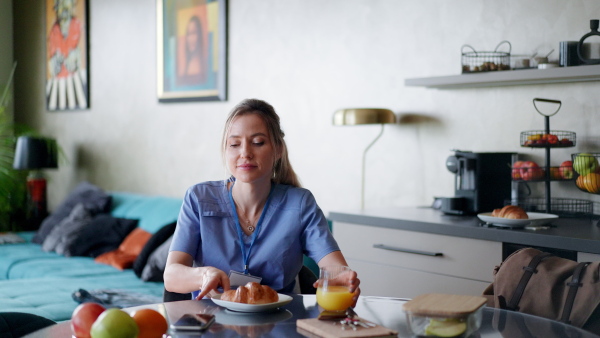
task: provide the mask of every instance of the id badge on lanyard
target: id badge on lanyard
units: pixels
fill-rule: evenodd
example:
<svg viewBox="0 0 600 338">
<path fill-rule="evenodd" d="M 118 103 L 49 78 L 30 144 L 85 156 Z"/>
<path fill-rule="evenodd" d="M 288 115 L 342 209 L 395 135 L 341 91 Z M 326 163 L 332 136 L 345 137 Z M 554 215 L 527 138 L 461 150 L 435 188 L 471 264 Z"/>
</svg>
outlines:
<svg viewBox="0 0 600 338">
<path fill-rule="evenodd" d="M 234 287 L 246 285 L 249 282 L 256 282 L 260 284 L 261 283 L 262 277 L 254 276 L 250 274 L 246 274 L 237 271 L 231 270 L 229 274 L 230 283 L 231 287 Z"/>
<path fill-rule="evenodd" d="M 246 252 L 246 245 L 244 244 L 243 235 L 237 214 L 235 203 L 232 196 L 232 192 L 233 184 L 229 190 L 229 196 L 233 211 L 233 215 L 238 235 L 242 255 L 244 271 L 242 272 L 231 270 L 229 274 L 230 282 L 231 286 L 238 286 L 247 284 L 249 282 L 256 282 L 260 283 L 263 277 L 254 276 L 249 273 L 248 266 L 249 257 L 253 246 L 262 226 L 262 222 L 270 202 L 272 192 L 274 187 L 272 186 L 260 217 L 256 226 L 255 232 L 252 234 L 252 238 L 248 249 Z"/>
</svg>

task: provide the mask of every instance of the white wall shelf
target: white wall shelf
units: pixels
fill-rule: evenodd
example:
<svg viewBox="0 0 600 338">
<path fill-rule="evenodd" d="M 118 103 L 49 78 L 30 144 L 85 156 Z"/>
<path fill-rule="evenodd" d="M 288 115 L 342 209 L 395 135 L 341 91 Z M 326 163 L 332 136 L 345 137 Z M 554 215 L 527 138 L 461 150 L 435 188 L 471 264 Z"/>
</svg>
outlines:
<svg viewBox="0 0 600 338">
<path fill-rule="evenodd" d="M 537 69 L 517 70 L 477 73 L 447 76 L 405 79 L 405 85 L 441 89 L 449 89 L 472 88 L 507 86 L 561 83 L 595 81 L 600 81 L 600 65 L 585 65 L 583 66 L 561 67 L 546 69 Z"/>
</svg>

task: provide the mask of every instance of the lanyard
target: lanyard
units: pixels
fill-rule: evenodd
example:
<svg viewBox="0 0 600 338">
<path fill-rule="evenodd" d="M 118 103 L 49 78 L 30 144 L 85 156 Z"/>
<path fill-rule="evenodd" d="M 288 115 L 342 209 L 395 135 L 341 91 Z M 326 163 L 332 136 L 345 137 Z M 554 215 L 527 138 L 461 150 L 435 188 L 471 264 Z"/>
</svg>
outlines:
<svg viewBox="0 0 600 338">
<path fill-rule="evenodd" d="M 252 235 L 252 238 L 247 253 L 246 248 L 243 238 L 243 234 L 237 213 L 237 210 L 232 195 L 232 188 L 235 183 L 234 181 L 229 191 L 229 197 L 233 210 L 233 217 L 235 222 L 241 249 L 244 269 L 244 274 L 248 274 L 248 262 L 249 258 L 252 248 L 260 230 L 264 216 L 269 205 L 274 185 L 272 185 L 270 190 L 269 195 L 261 213 L 261 215 L 256 225 L 256 229 Z"/>
</svg>

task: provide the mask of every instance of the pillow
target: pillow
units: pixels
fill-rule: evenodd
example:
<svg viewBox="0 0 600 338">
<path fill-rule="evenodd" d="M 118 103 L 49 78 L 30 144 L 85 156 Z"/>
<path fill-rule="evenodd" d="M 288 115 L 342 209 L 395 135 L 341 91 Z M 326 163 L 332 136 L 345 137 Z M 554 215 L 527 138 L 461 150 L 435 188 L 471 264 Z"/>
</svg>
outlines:
<svg viewBox="0 0 600 338">
<path fill-rule="evenodd" d="M 155 233 L 152 236 L 146 244 L 136 259 L 133 265 L 133 270 L 137 277 L 140 277 L 143 269 L 146 264 L 149 257 L 155 249 L 159 247 L 163 243 L 175 232 L 176 222 L 173 222 L 162 227 Z"/>
<path fill-rule="evenodd" d="M 43 220 L 38 231 L 32 240 L 33 243 L 42 244 L 53 228 L 70 214 L 73 209 L 78 203 L 82 203 L 92 215 L 102 212 L 108 212 L 110 207 L 111 197 L 101 189 L 87 182 L 82 182 L 70 193 L 63 203 L 56 208 L 56 210 Z"/>
<path fill-rule="evenodd" d="M 148 259 L 147 263 L 144 267 L 140 278 L 144 281 L 163 282 L 163 276 L 166 265 L 166 262 L 170 246 L 172 240 L 172 236 L 171 236 L 152 253 Z"/>
<path fill-rule="evenodd" d="M 79 231 L 91 221 L 91 217 L 89 212 L 82 203 L 76 205 L 68 216 L 54 227 L 45 239 L 42 245 L 42 249 L 45 251 L 56 251 L 59 255 L 63 252 L 65 247 L 74 241 Z"/>
<path fill-rule="evenodd" d="M 112 251 L 107 252 L 95 258 L 95 262 L 111 265 L 120 270 L 123 270 L 132 267 L 135 260 L 142 250 L 145 245 L 152 235 L 148 232 L 140 228 L 136 228 L 128 235 L 117 249 Z"/>
<path fill-rule="evenodd" d="M 94 217 L 87 226 L 81 229 L 78 236 L 65 248 L 64 255 L 68 257 L 71 256 L 81 256 L 96 257 L 104 253 L 117 249 L 131 231 L 137 228 L 138 220 L 120 218 L 116 218 L 109 214 L 99 214 Z"/>
</svg>

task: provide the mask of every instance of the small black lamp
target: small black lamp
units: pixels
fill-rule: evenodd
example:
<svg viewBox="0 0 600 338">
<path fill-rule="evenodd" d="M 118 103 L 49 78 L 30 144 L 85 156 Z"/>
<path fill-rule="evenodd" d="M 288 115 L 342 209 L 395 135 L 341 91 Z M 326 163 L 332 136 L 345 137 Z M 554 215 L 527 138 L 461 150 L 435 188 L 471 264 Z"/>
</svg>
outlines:
<svg viewBox="0 0 600 338">
<path fill-rule="evenodd" d="M 57 168 L 57 158 L 58 150 L 56 141 L 50 138 L 27 136 L 20 136 L 17 140 L 13 168 L 20 170 L 29 170 L 30 172 L 27 178 L 28 202 L 28 215 L 29 221 L 34 222 L 39 226 L 41 222 L 47 215 L 47 197 L 46 193 L 47 187 L 47 183 L 41 169 Z"/>
</svg>

